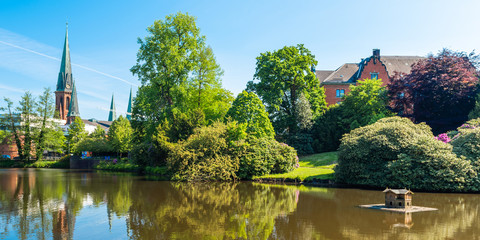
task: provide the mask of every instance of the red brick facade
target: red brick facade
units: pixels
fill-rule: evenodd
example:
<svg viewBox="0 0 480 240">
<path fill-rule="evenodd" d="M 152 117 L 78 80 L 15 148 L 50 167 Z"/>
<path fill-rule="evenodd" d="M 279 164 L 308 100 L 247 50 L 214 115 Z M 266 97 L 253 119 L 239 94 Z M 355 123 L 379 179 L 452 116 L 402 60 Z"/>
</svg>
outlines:
<svg viewBox="0 0 480 240">
<path fill-rule="evenodd" d="M 57 110 L 59 114 L 59 118 L 63 120 L 67 120 L 68 110 L 70 104 L 71 96 L 71 92 L 63 91 L 57 91 L 55 92 L 56 98 L 56 110 Z"/>
<path fill-rule="evenodd" d="M 13 138 L 13 136 L 10 140 L 4 139 L 6 140 L 1 143 L 0 144 L 0 156 L 3 155 L 9 155 L 12 159 L 19 156 L 18 153 L 18 149 Z"/>
<path fill-rule="evenodd" d="M 377 76 L 377 79 L 381 79 L 383 83 L 382 86 L 386 86 L 390 81 L 390 77 L 388 75 L 385 65 L 376 57 L 371 57 L 366 63 L 363 67 L 361 74 L 358 80 L 371 79 L 374 74 Z"/>
<path fill-rule="evenodd" d="M 350 91 L 350 86 L 353 84 L 330 84 L 326 85 L 322 85 L 325 89 L 326 101 L 328 105 L 332 105 L 342 101 L 342 99 L 341 97 L 337 97 L 337 90 L 344 90 L 344 94 L 347 95 Z"/>
</svg>

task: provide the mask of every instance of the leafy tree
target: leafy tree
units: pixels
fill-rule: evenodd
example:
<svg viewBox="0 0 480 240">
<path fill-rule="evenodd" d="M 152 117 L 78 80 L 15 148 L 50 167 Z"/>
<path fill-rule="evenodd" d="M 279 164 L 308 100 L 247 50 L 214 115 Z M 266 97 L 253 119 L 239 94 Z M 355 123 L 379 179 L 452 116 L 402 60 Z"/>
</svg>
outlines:
<svg viewBox="0 0 480 240">
<path fill-rule="evenodd" d="M 297 126 L 300 131 L 309 131 L 312 125 L 313 116 L 310 104 L 308 100 L 302 92 L 297 102 L 296 103 L 295 113 L 298 126 Z"/>
<path fill-rule="evenodd" d="M 97 125 L 94 131 L 95 132 L 93 132 L 88 136 L 95 139 L 105 139 L 106 133 L 104 129 L 99 125 Z"/>
<path fill-rule="evenodd" d="M 478 93 L 476 97 L 475 105 L 473 109 L 472 109 L 468 115 L 468 119 L 473 119 L 480 118 L 480 93 Z"/>
<path fill-rule="evenodd" d="M 232 120 L 236 121 L 241 124 L 246 124 L 246 132 L 258 138 L 264 137 L 268 137 L 273 138 L 275 134 L 274 130 L 267 113 L 263 104 L 256 94 L 252 92 L 242 91 L 244 92 L 240 93 L 234 101 L 231 108 L 228 111 L 226 117 Z"/>
<path fill-rule="evenodd" d="M 394 110 L 403 116 L 411 117 L 416 122 L 426 122 L 433 128 L 434 132 L 442 132 L 456 127 L 466 120 L 468 114 L 474 106 L 475 102 L 474 97 L 476 93 L 478 81 L 478 76 L 475 67 L 476 56 L 472 54 L 468 55 L 462 52 L 455 52 L 445 49 L 435 56 L 431 55 L 427 58 L 416 63 L 412 67 L 411 73 L 407 75 L 396 74 L 389 85 L 389 93 Z"/>
<path fill-rule="evenodd" d="M 296 117 L 296 112 L 297 102 L 302 93 L 310 103 L 313 117 L 315 118 L 321 115 L 326 109 L 325 93 L 314 73 L 310 69 L 318 63 L 310 52 L 301 44 L 295 46 L 285 47 L 276 51 L 263 53 L 257 58 L 256 69 L 253 79 L 259 82 L 250 81 L 247 86 L 247 90 L 256 92 L 260 97 L 266 106 L 276 132 L 281 133 L 287 132 L 293 135 L 298 129 L 298 125 Z"/>
<path fill-rule="evenodd" d="M 120 154 L 121 158 L 122 154 L 131 150 L 132 145 L 131 143 L 133 130 L 130 124 L 129 120 L 122 116 L 118 117 L 112 124 L 109 130 L 107 139 L 110 145 L 112 146 L 113 150 Z"/>
<path fill-rule="evenodd" d="M 74 150 L 76 144 L 77 144 L 82 140 L 87 137 L 87 134 L 85 130 L 85 125 L 81 119 L 80 117 L 76 117 L 74 121 L 69 125 L 68 132 L 67 140 L 68 142 L 68 149 L 67 147 L 68 152 L 72 152 L 72 150 Z"/>
<path fill-rule="evenodd" d="M 55 131 L 50 128 L 54 128 L 54 127 L 50 120 L 54 117 L 55 107 L 53 100 L 51 90 L 50 88 L 45 88 L 43 95 L 40 96 L 37 105 L 37 110 L 39 119 L 37 119 L 41 121 L 39 131 L 37 136 L 35 140 L 36 154 L 37 161 L 41 160 L 43 156 L 43 153 L 46 148 L 46 142 L 47 138 L 46 136 L 48 131 Z M 61 139 L 47 139 L 49 140 L 53 140 L 53 143 L 58 143 L 61 147 L 62 144 L 57 141 Z M 51 146 L 54 144 L 50 143 L 48 144 Z"/>
<path fill-rule="evenodd" d="M 342 112 L 342 120 L 346 126 L 350 125 L 348 130 L 350 130 L 373 123 L 382 118 L 392 116 L 394 114 L 387 109 L 388 101 L 387 93 L 385 87 L 382 87 L 382 79 L 365 79 L 358 81 L 356 86 L 350 86 L 351 91 L 345 98 L 341 104 Z"/>
<path fill-rule="evenodd" d="M 131 68 L 132 73 L 140 78 L 142 84 L 137 93 L 132 114 L 132 125 L 135 130 L 135 141 L 150 141 L 157 127 L 166 118 L 171 121 L 174 109 L 185 113 L 201 108 L 209 122 L 224 116 L 233 100 L 232 94 L 221 87 L 221 77 L 223 72 L 216 62 L 212 49 L 205 45 L 205 37 L 201 35 L 200 31 L 195 22 L 195 17 L 181 13 L 167 16 L 165 20 L 158 20 L 146 30 L 151 34 L 143 40 L 139 39 L 140 49 L 137 55 L 137 64 Z"/>
<path fill-rule="evenodd" d="M 48 150 L 48 151 L 60 154 L 63 154 L 65 149 L 66 149 L 66 138 L 62 130 L 59 126 L 51 126 L 53 127 L 49 127 L 45 133 L 44 148 L 44 150 Z"/>
</svg>

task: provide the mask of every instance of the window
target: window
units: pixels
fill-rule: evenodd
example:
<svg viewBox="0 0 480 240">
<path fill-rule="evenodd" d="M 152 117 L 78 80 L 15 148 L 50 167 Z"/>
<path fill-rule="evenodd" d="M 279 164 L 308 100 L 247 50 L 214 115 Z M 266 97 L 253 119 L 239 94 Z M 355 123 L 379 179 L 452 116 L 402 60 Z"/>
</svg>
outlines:
<svg viewBox="0 0 480 240">
<path fill-rule="evenodd" d="M 378 79 L 378 73 L 376 72 L 371 72 L 370 75 L 371 75 L 371 79 Z"/>
<path fill-rule="evenodd" d="M 400 202 L 397 204 L 400 206 L 402 206 L 402 203 Z"/>
<path fill-rule="evenodd" d="M 337 89 L 336 92 L 336 97 L 338 98 L 342 98 L 345 94 L 345 90 L 343 89 Z"/>
</svg>

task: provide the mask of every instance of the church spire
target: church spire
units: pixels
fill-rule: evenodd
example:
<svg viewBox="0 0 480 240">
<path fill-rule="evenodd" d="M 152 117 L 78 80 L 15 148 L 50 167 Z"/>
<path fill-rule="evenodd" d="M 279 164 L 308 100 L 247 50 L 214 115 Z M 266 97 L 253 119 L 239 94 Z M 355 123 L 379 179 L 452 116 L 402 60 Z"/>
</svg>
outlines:
<svg viewBox="0 0 480 240">
<path fill-rule="evenodd" d="M 128 120 L 131 120 L 132 110 L 133 101 L 132 100 L 132 87 L 130 90 L 130 94 L 128 102 L 128 106 L 127 110 L 126 117 Z"/>
<path fill-rule="evenodd" d="M 67 123 L 70 123 L 74 121 L 75 119 L 75 117 L 80 117 L 76 90 L 75 83 L 73 82 L 71 99 L 68 111 L 67 119 Z"/>
<path fill-rule="evenodd" d="M 111 107 L 110 108 L 109 114 L 108 121 L 114 121 L 116 118 L 115 104 L 114 101 L 114 94 L 112 93 Z"/>
<path fill-rule="evenodd" d="M 61 63 L 60 70 L 57 83 L 57 87 L 56 91 L 71 91 L 72 89 L 72 81 L 73 83 L 70 55 L 68 36 L 68 24 L 67 22 L 65 39 L 62 58 Z"/>
</svg>

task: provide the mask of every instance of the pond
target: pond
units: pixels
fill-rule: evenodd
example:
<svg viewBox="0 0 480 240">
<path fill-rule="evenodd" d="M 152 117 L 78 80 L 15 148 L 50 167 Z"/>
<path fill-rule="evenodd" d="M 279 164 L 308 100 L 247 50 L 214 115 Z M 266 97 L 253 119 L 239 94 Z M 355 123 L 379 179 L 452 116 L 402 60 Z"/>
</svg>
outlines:
<svg viewBox="0 0 480 240">
<path fill-rule="evenodd" d="M 125 174 L 68 170 L 40 169 L 0 169 L 0 239 L 195 239 L 474 239 L 480 237 L 480 195 L 468 194 L 414 193 L 413 205 L 438 208 L 438 211 L 403 214 L 357 208 L 361 204 L 382 203 L 384 199 L 382 191 L 259 184 L 250 182 L 230 183 L 180 183 L 154 180 L 147 177 Z"/>
</svg>

